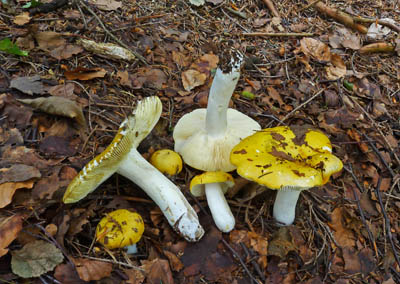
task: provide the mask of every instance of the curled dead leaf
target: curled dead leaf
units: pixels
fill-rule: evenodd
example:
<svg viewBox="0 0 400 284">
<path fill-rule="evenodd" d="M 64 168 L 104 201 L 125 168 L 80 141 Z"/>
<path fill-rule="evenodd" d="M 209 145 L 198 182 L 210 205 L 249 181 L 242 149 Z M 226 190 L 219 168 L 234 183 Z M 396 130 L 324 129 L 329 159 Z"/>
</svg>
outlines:
<svg viewBox="0 0 400 284">
<path fill-rule="evenodd" d="M 8 252 L 7 246 L 12 243 L 17 236 L 20 231 L 21 231 L 22 227 L 23 220 L 21 215 L 16 215 L 5 218 L 0 218 L 0 258 Z M 1 201 L 3 199 L 1 198 L 0 198 Z M 2 191 L 0 188 L 0 192 Z"/>
<path fill-rule="evenodd" d="M 88 281 L 99 280 L 110 275 L 112 270 L 112 264 L 110 263 L 96 260 L 92 260 L 83 258 L 75 258 L 77 259 L 73 259 L 73 261 L 75 265 L 80 278 L 85 281 Z"/>
<path fill-rule="evenodd" d="M 6 206 L 11 203 L 14 194 L 17 189 L 26 188 L 32 188 L 34 183 L 33 179 L 28 181 L 12 183 L 14 182 L 8 182 L 1 184 L 0 185 L 0 208 L 4 208 Z"/>
<path fill-rule="evenodd" d="M 76 80 L 76 79 L 85 81 L 86 80 L 90 80 L 96 78 L 103 78 L 107 72 L 106 71 L 105 69 L 101 68 L 89 68 L 79 67 L 73 70 L 66 70 L 64 74 L 68 80 Z"/>
<path fill-rule="evenodd" d="M 190 69 L 182 73 L 182 80 L 183 86 L 186 91 L 190 91 L 196 87 L 199 86 L 203 85 L 205 83 L 207 76 L 207 75 L 200 72 L 196 70 Z"/>
<path fill-rule="evenodd" d="M 61 97 L 41 97 L 43 98 L 31 99 L 23 99 L 17 100 L 23 103 L 27 104 L 38 110 L 45 112 L 49 114 L 58 115 L 68 117 L 73 119 L 80 125 L 85 127 L 86 125 L 85 119 L 81 107 L 74 102 L 68 99 Z"/>
<path fill-rule="evenodd" d="M 303 38 L 300 42 L 300 50 L 306 55 L 314 59 L 315 60 L 325 62 L 329 62 L 331 57 L 331 55 L 329 47 L 324 43 L 318 40 L 311 38 Z"/>
</svg>

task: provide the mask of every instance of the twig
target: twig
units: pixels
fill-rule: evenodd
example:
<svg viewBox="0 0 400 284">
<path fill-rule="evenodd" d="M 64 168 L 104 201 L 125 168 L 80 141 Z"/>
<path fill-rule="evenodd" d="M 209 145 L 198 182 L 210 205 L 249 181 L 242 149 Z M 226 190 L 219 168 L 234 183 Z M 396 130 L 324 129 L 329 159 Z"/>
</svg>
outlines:
<svg viewBox="0 0 400 284">
<path fill-rule="evenodd" d="M 365 216 L 358 197 L 354 188 L 353 186 L 352 188 L 354 199 L 357 205 L 358 211 L 359 209 L 361 219 L 365 228 L 366 228 L 371 245 L 373 245 L 376 256 L 377 257 L 379 256 L 376 243 L 373 235 L 366 221 Z M 353 171 L 352 165 L 348 163 L 348 168 L 346 167 L 342 167 L 349 173 L 350 173 L 354 180 L 358 189 L 363 193 L 363 189 Z"/>
<path fill-rule="evenodd" d="M 249 252 L 249 250 L 243 242 L 240 242 L 240 244 L 246 254 L 246 258 L 249 257 L 250 259 L 250 261 L 256 271 L 258 275 L 261 279 L 263 281 L 265 281 L 265 276 L 257 262 L 255 261 L 253 257 L 254 257 L 254 253 L 250 250 Z"/>
<path fill-rule="evenodd" d="M 136 270 L 145 272 L 143 271 L 145 270 L 140 267 L 136 266 L 130 264 L 117 261 L 106 259 L 98 258 L 85 255 L 82 255 L 82 257 L 94 260 L 105 262 L 111 263 L 119 265 L 124 266 L 135 269 Z"/>
<path fill-rule="evenodd" d="M 276 33 L 258 32 L 253 32 L 251 33 L 242 33 L 243 36 L 259 36 L 278 37 L 305 37 L 314 36 L 314 34 L 312 33 Z"/>
<path fill-rule="evenodd" d="M 324 91 L 326 89 L 322 89 L 319 91 L 310 98 L 301 104 L 299 105 L 284 117 L 278 124 L 278 126 L 280 125 L 292 115 L 301 108 L 306 105 L 314 99 Z"/>
<path fill-rule="evenodd" d="M 314 5 L 317 11 L 330 17 L 348 27 L 361 33 L 366 34 L 368 30 L 365 26 L 362 25 L 355 22 L 352 16 L 337 9 L 326 5 L 323 3 L 319 2 Z"/>
<path fill-rule="evenodd" d="M 299 9 L 298 12 L 300 12 L 307 9 L 312 6 L 321 1 L 322 0 L 316 0 Z"/>
<path fill-rule="evenodd" d="M 363 17 L 358 16 L 353 18 L 355 22 L 366 23 L 377 23 L 383 26 L 384 26 L 388 27 L 397 32 L 400 33 L 400 27 L 390 22 L 384 20 L 376 19 L 363 18 Z"/>
<path fill-rule="evenodd" d="M 400 265 L 400 260 L 397 254 L 396 248 L 394 244 L 393 237 L 391 232 L 391 228 L 390 221 L 388 218 L 387 214 L 383 205 L 383 204 L 380 192 L 380 187 L 382 179 L 381 176 L 380 176 L 378 180 L 378 183 L 375 189 L 375 193 L 378 198 L 379 203 L 385 220 L 385 226 L 387 235 L 391 244 L 391 247 L 396 261 L 399 267 Z"/>
<path fill-rule="evenodd" d="M 125 44 L 121 41 L 113 34 L 107 29 L 102 21 L 98 16 L 84 1 L 80 1 L 80 5 L 81 3 L 89 13 L 93 15 L 92 16 L 96 18 L 96 19 L 103 29 L 107 35 L 108 35 L 113 39 L 119 44 L 123 47 L 129 50 L 145 65 L 149 65 L 144 57 L 133 50 L 127 45 Z"/>
<path fill-rule="evenodd" d="M 255 278 L 251 273 L 244 262 L 241 258 L 239 254 L 226 242 L 224 238 L 221 238 L 221 240 L 223 243 L 231 252 L 239 261 L 242 266 L 248 275 L 251 279 L 253 281 L 257 283 L 259 282 L 255 279 Z"/>
<path fill-rule="evenodd" d="M 280 17 L 280 16 L 273 3 L 272 0 L 263 0 L 263 1 L 271 12 L 271 14 L 275 17 L 281 18 Z"/>
<path fill-rule="evenodd" d="M 378 42 L 376 43 L 372 43 L 361 47 L 358 51 L 362 55 L 374 53 L 394 53 L 395 51 L 395 46 L 390 43 L 384 42 Z"/>
<path fill-rule="evenodd" d="M 239 11 L 237 11 L 233 9 L 230 7 L 224 7 L 224 9 L 225 9 L 231 13 L 235 15 L 244 19 L 247 19 L 248 18 L 246 14 L 246 13 Z"/>
</svg>

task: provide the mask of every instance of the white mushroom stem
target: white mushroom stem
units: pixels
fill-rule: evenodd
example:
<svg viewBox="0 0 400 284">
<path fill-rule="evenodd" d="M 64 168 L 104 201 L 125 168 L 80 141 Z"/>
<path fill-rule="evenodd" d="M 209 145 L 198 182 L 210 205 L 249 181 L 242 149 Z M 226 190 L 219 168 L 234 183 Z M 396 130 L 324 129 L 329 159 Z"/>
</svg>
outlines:
<svg viewBox="0 0 400 284">
<path fill-rule="evenodd" d="M 301 190 L 298 190 L 286 187 L 278 190 L 276 198 L 273 209 L 273 215 L 276 220 L 280 223 L 287 225 L 291 225 L 294 221 L 295 217 L 295 212 L 296 206 Z"/>
<path fill-rule="evenodd" d="M 208 99 L 206 118 L 206 130 L 209 135 L 214 136 L 218 136 L 223 135 L 227 127 L 227 112 L 230 100 L 232 95 L 240 76 L 240 65 L 238 62 L 237 66 L 232 67 L 232 71 L 228 73 L 223 73 L 222 69 L 217 69 L 210 91 Z"/>
<path fill-rule="evenodd" d="M 189 241 L 198 241 L 204 233 L 204 231 L 200 224 L 196 213 L 190 205 L 178 187 L 167 178 L 140 155 L 135 148 L 132 148 L 128 155 L 120 164 L 117 173 L 129 179 L 145 191 L 150 198 L 157 204 L 170 224 L 177 232 L 181 233 L 184 238 Z"/>
<path fill-rule="evenodd" d="M 133 244 L 129 246 L 127 246 L 125 247 L 127 255 L 128 254 L 136 254 L 138 252 L 136 243 L 134 244 Z"/>
<path fill-rule="evenodd" d="M 221 188 L 221 183 L 209 183 L 205 185 L 205 191 L 207 202 L 209 207 L 215 223 L 218 229 L 223 232 L 229 232 L 233 229 L 235 225 L 235 221 L 234 217 L 226 200 L 223 192 Z"/>
</svg>

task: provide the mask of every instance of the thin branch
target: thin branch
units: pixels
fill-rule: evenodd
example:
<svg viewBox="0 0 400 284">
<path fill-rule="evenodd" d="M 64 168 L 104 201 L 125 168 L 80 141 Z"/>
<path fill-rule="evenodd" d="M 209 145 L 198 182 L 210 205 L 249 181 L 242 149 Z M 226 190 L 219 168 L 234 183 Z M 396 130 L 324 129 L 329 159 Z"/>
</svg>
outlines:
<svg viewBox="0 0 400 284">
<path fill-rule="evenodd" d="M 243 36 L 259 36 L 278 37 L 305 37 L 314 36 L 314 34 L 312 33 L 276 33 L 258 32 L 253 32 L 251 33 L 242 33 Z"/>
</svg>

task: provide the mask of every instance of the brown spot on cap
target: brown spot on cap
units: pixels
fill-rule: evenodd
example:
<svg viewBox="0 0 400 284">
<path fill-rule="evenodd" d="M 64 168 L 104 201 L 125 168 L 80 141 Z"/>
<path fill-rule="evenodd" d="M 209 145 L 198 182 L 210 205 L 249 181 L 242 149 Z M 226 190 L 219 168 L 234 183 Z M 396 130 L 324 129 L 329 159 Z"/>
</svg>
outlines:
<svg viewBox="0 0 400 284">
<path fill-rule="evenodd" d="M 272 132 L 271 135 L 274 140 L 280 141 L 285 140 L 285 137 L 282 135 L 278 133 L 274 132 Z"/>
<path fill-rule="evenodd" d="M 295 174 L 300 177 L 304 177 L 306 175 L 304 173 L 300 173 L 300 172 L 296 170 L 292 170 L 294 174 Z"/>
<path fill-rule="evenodd" d="M 243 149 L 239 151 L 234 151 L 233 154 L 247 154 L 247 151 L 244 149 Z"/>
</svg>

